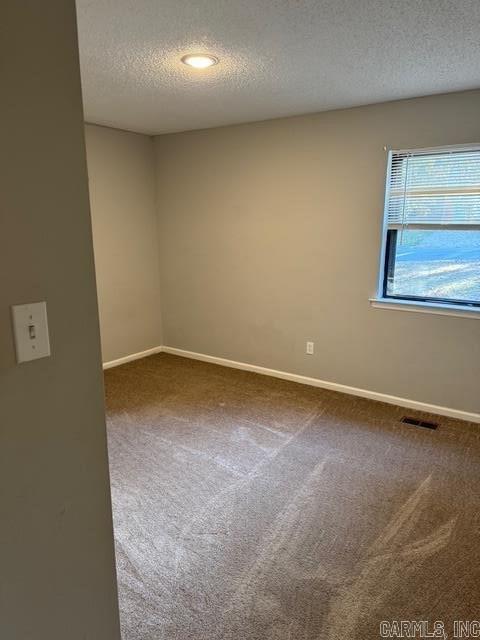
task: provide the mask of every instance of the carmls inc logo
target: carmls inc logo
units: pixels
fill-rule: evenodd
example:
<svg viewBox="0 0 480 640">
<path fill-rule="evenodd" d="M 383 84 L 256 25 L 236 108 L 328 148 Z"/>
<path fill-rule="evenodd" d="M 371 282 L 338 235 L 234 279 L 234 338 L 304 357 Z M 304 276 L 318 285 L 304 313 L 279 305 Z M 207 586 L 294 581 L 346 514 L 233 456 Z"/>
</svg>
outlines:
<svg viewBox="0 0 480 640">
<path fill-rule="evenodd" d="M 432 639 L 439 638 L 445 640 L 450 637 L 457 639 L 480 638 L 480 621 L 476 620 L 468 621 L 456 620 L 453 624 L 453 630 L 451 635 L 447 632 L 444 622 L 440 621 L 431 622 L 427 621 L 381 621 L 379 630 L 381 638 L 405 638 Z"/>
</svg>

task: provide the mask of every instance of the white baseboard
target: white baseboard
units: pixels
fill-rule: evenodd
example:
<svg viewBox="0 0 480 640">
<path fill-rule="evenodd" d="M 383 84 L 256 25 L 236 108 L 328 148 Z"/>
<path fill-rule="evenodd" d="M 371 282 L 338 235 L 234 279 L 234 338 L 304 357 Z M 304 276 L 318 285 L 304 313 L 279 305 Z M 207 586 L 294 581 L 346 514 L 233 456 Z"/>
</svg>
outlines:
<svg viewBox="0 0 480 640">
<path fill-rule="evenodd" d="M 165 346 L 159 348 L 159 351 L 179 356 L 257 373 L 312 386 L 331 390 L 403 407 L 423 412 L 441 415 L 471 422 L 480 423 L 480 414 L 467 412 L 442 406 L 426 403 L 350 386 L 272 369 L 260 366 L 231 360 L 219 357 L 202 354 L 171 347 Z"/>
<path fill-rule="evenodd" d="M 155 354 L 159 353 L 163 350 L 163 346 L 159 346 L 140 352 L 128 355 L 114 360 L 103 363 L 103 369 L 105 370 L 136 360 Z"/>
<path fill-rule="evenodd" d="M 409 399 L 323 380 L 268 368 L 260 366 L 194 352 L 167 346 L 159 346 L 140 352 L 131 354 L 121 358 L 104 363 L 103 368 L 108 369 L 161 352 L 220 365 L 232 368 L 244 370 L 312 386 L 331 390 L 424 412 L 441 415 L 471 422 L 480 423 L 480 414 L 468 412 L 443 406 L 425 403 Z"/>
</svg>

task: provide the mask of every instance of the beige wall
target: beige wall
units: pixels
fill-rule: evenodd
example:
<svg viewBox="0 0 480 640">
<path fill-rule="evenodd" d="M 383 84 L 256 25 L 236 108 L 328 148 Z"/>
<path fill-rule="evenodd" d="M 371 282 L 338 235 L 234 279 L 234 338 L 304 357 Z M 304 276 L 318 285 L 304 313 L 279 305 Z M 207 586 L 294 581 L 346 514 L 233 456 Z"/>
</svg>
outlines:
<svg viewBox="0 0 480 640">
<path fill-rule="evenodd" d="M 2 3 L 0 49 L 2 98 L 0 102 L 1 123 L 0 348 L 0 637 L 5 640 L 119 640 L 119 636 L 98 323 L 75 24 L 74 0 L 25 1 L 8 0 Z M 15 360 L 9 305 L 46 299 L 48 307 L 52 357 L 18 365 Z"/>
<path fill-rule="evenodd" d="M 368 300 L 376 291 L 383 206 L 386 159 L 384 145 L 393 148 L 421 147 L 480 141 L 480 91 L 383 104 L 302 117 L 164 136 L 156 138 L 164 344 L 175 347 L 256 364 L 384 393 L 473 412 L 480 412 L 480 324 L 479 320 L 372 309 Z M 315 356 L 305 356 L 305 340 L 315 341 Z"/>
<path fill-rule="evenodd" d="M 86 125 L 86 142 L 98 293 L 103 361 L 109 361 L 158 346 L 162 343 L 161 332 L 158 246 L 157 238 L 158 234 L 155 199 L 154 143 L 151 137 L 98 126 Z"/>
</svg>

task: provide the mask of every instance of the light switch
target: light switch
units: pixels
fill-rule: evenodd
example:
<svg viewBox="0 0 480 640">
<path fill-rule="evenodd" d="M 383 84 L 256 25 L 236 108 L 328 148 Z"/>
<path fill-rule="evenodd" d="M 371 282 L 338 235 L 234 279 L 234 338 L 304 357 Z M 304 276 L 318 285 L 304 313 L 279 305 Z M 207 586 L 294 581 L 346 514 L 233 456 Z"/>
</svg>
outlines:
<svg viewBox="0 0 480 640">
<path fill-rule="evenodd" d="M 50 355 L 50 348 L 46 304 L 45 302 L 39 302 L 22 305 L 16 305 L 12 306 L 12 311 L 17 361 L 19 363 L 46 357 Z"/>
</svg>

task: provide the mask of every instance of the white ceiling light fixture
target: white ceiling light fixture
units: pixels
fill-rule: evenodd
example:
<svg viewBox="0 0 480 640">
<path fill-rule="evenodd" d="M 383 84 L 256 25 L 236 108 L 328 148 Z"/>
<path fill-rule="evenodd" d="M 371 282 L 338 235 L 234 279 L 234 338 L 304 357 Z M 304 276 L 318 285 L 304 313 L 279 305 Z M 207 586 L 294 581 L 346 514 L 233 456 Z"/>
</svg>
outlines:
<svg viewBox="0 0 480 640">
<path fill-rule="evenodd" d="M 183 63 L 196 69 L 205 69 L 212 66 L 216 65 L 219 61 L 219 59 L 212 55 L 208 54 L 188 54 L 182 57 L 181 60 Z"/>
</svg>

